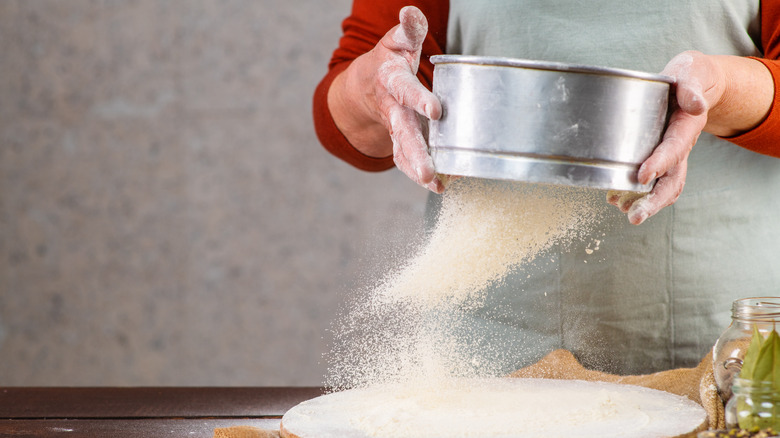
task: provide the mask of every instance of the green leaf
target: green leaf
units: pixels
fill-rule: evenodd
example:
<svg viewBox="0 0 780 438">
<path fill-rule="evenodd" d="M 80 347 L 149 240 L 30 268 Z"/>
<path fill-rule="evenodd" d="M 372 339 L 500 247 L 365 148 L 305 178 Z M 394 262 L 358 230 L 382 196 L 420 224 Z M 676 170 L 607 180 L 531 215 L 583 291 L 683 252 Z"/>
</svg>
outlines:
<svg viewBox="0 0 780 438">
<path fill-rule="evenodd" d="M 774 349 L 774 363 L 772 379 L 774 392 L 780 392 L 780 344 L 777 344 Z M 777 336 L 777 332 L 773 329 L 773 333 L 775 333 L 776 342 L 780 343 L 780 336 Z M 780 406 L 779 404 L 775 407 Z"/>
<path fill-rule="evenodd" d="M 749 412 L 751 410 L 749 405 L 742 399 L 738 399 L 737 404 L 737 409 L 738 417 L 737 421 L 740 428 L 747 429 L 753 425 L 753 419 Z"/>
<path fill-rule="evenodd" d="M 753 381 L 770 381 L 774 376 L 773 370 L 775 363 L 775 353 L 778 347 L 780 347 L 780 337 L 776 331 L 772 330 L 766 340 L 762 343 L 753 372 Z"/>
<path fill-rule="evenodd" d="M 743 364 L 740 373 L 740 377 L 744 379 L 752 380 L 757 359 L 764 339 L 757 327 L 757 325 L 753 325 L 753 335 L 745 356 L 743 360 Z"/>
<path fill-rule="evenodd" d="M 774 328 L 765 340 L 756 326 L 754 326 L 753 335 L 744 359 L 740 377 L 747 380 L 743 384 L 755 389 L 757 393 L 750 390 L 745 394 L 738 397 L 737 401 L 738 413 L 738 422 L 741 428 L 778 426 L 777 410 L 780 406 L 780 357 L 780 335 Z M 771 390 L 778 391 L 772 394 Z M 770 391 L 767 395 L 766 389 Z"/>
</svg>

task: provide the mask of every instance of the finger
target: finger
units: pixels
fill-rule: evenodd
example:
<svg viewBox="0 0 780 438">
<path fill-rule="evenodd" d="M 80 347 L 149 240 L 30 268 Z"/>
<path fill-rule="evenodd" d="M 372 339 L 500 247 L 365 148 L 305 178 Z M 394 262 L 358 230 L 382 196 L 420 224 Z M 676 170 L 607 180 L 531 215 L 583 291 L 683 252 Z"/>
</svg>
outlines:
<svg viewBox="0 0 780 438">
<path fill-rule="evenodd" d="M 390 50 L 397 51 L 411 52 L 413 53 L 421 51 L 422 45 L 427 33 L 428 27 L 427 20 L 424 15 L 418 8 L 412 6 L 408 6 L 401 9 L 399 16 L 399 24 L 386 33 L 379 43 Z"/>
<path fill-rule="evenodd" d="M 440 119 L 442 112 L 442 107 L 440 102 L 437 97 L 422 84 L 408 69 L 391 62 L 386 62 L 380 69 L 380 80 L 386 84 L 387 90 L 396 101 L 402 105 L 413 109 L 418 113 L 430 119 L 435 120 Z"/>
<path fill-rule="evenodd" d="M 406 156 L 400 141 L 395 136 L 391 136 L 393 144 L 393 159 L 395 166 L 411 180 L 417 184 L 427 188 L 427 184 L 420 183 L 417 173 L 413 170 L 414 166 Z"/>
<path fill-rule="evenodd" d="M 446 186 L 445 185 L 437 176 L 431 183 L 425 186 L 427 189 L 435 193 L 440 194 L 444 192 Z"/>
<path fill-rule="evenodd" d="M 662 141 L 655 149 L 649 158 L 641 165 L 637 175 L 638 181 L 643 184 L 649 184 L 655 179 L 664 175 L 686 159 L 697 140 L 706 122 L 706 115 L 696 116 L 677 110 L 672 115 Z"/>
<path fill-rule="evenodd" d="M 696 63 L 697 58 L 701 59 L 700 54 L 693 51 L 688 51 L 675 56 L 660 73 L 675 78 L 674 89 L 674 94 L 677 102 L 681 109 L 686 112 L 693 115 L 698 115 L 706 113 L 708 105 L 704 95 L 704 87 L 699 78 L 702 77 L 703 62 Z"/>
<path fill-rule="evenodd" d="M 444 178 L 440 175 L 437 175 L 429 184 L 424 184 L 417 180 L 416 173 L 411 170 L 413 166 L 406 157 L 400 145 L 396 142 L 394 142 L 394 162 L 397 168 L 405 174 L 412 180 L 419 185 L 435 193 L 443 193 L 449 180 Z"/>
<path fill-rule="evenodd" d="M 619 199 L 623 192 L 621 191 L 611 190 L 607 192 L 606 197 L 606 201 L 610 204 L 615 206 L 619 205 L 617 203 Z"/>
<path fill-rule="evenodd" d="M 675 96 L 679 107 L 688 114 L 694 115 L 699 115 L 706 114 L 709 109 L 709 105 L 704 95 L 704 88 L 697 78 L 688 78 L 677 83 Z"/>
<path fill-rule="evenodd" d="M 677 103 L 682 110 L 693 115 L 706 114 L 715 103 L 719 101 L 725 89 L 725 82 L 722 69 L 708 56 L 696 51 L 688 51 L 680 54 L 671 60 L 662 73 L 675 78 L 675 96 Z"/>
<path fill-rule="evenodd" d="M 612 190 L 607 193 L 607 202 L 612 205 L 616 206 L 622 213 L 627 213 L 633 204 L 639 199 L 647 195 L 648 194 L 643 193 L 624 191 L 620 191 Z"/>
<path fill-rule="evenodd" d="M 419 120 L 414 111 L 396 104 L 389 112 L 389 129 L 394 147 L 394 159 L 398 168 L 420 185 L 426 186 L 435 180 L 435 173 L 433 162 L 427 151 L 427 144 L 423 135 Z"/>
<path fill-rule="evenodd" d="M 622 213 L 627 213 L 634 203 L 638 200 L 642 198 L 648 194 L 643 193 L 633 192 L 623 192 L 617 201 L 615 205 L 619 208 Z"/>
<path fill-rule="evenodd" d="M 449 185 L 460 178 L 462 177 L 457 175 L 439 174 L 437 173 L 436 177 L 441 183 L 443 188 L 449 187 Z"/>
<path fill-rule="evenodd" d="M 658 180 L 650 194 L 635 201 L 627 211 L 627 215 L 630 222 L 635 225 L 641 224 L 649 217 L 654 215 L 664 208 L 676 202 L 682 192 L 684 186 L 687 173 L 687 158 L 677 167 Z"/>
<path fill-rule="evenodd" d="M 408 6 L 401 9 L 399 13 L 399 20 L 400 24 L 394 34 L 393 40 L 408 51 L 413 51 L 420 50 L 428 31 L 428 25 L 427 20 L 423 13 L 417 8 L 413 6 Z"/>
</svg>

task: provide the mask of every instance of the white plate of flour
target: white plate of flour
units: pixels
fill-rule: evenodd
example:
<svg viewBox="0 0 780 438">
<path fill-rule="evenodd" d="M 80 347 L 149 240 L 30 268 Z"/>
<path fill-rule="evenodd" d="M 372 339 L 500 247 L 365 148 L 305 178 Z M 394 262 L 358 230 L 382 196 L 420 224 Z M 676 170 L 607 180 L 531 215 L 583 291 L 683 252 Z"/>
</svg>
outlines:
<svg viewBox="0 0 780 438">
<path fill-rule="evenodd" d="M 648 438 L 673 437 L 694 431 L 706 422 L 706 411 L 697 403 L 670 393 L 636 386 L 571 380 L 491 378 L 487 379 L 457 379 L 421 384 L 392 384 L 335 392 L 306 401 L 290 409 L 282 418 L 282 436 L 286 438 L 383 438 L 424 437 L 428 438 L 495 437 L 533 438 L 540 437 L 595 437 Z"/>
</svg>

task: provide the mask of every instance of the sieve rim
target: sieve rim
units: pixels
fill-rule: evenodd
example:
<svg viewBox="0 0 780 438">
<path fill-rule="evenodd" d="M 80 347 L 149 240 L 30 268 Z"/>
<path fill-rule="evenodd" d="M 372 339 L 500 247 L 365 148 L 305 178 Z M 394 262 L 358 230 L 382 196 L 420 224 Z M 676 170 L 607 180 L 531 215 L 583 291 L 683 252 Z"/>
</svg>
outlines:
<svg viewBox="0 0 780 438">
<path fill-rule="evenodd" d="M 511 67 L 564 72 L 583 73 L 639 79 L 674 84 L 676 80 L 670 76 L 628 69 L 596 66 L 581 64 L 573 64 L 560 62 L 531 60 L 525 59 L 470 55 L 435 55 L 430 57 L 430 61 L 435 65 L 440 64 L 467 64 L 485 66 Z"/>
</svg>

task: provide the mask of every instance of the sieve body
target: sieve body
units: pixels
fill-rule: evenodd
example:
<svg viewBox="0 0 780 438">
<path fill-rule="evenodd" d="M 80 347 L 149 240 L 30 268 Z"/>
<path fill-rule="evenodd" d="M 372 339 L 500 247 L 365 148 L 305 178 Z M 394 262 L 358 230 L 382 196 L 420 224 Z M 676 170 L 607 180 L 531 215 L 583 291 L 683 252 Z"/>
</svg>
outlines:
<svg viewBox="0 0 780 438">
<path fill-rule="evenodd" d="M 503 58 L 454 55 L 441 55 L 430 58 L 434 65 L 433 93 L 442 101 L 443 117 L 430 123 L 429 148 L 437 173 L 444 174 L 627 191 L 648 192 L 654 183 L 642 185 L 637 180 L 638 168 L 660 142 L 667 122 L 670 90 L 673 79 L 665 76 L 627 70 Z"/>
</svg>

